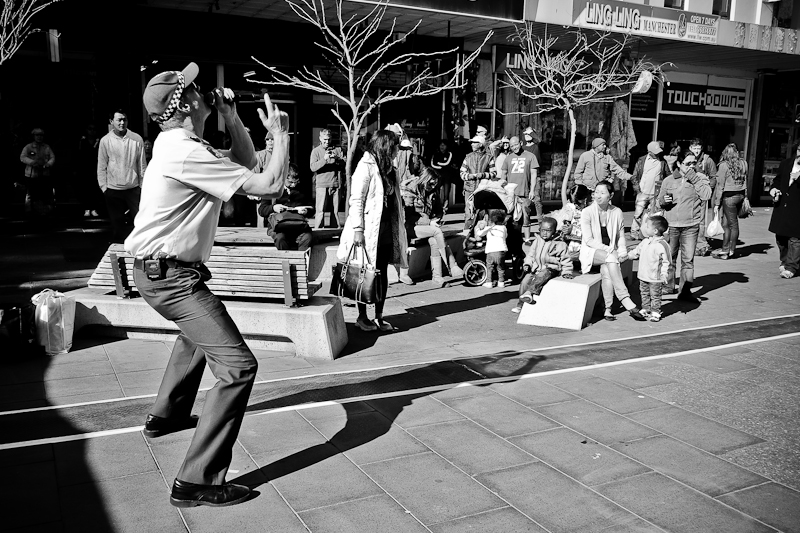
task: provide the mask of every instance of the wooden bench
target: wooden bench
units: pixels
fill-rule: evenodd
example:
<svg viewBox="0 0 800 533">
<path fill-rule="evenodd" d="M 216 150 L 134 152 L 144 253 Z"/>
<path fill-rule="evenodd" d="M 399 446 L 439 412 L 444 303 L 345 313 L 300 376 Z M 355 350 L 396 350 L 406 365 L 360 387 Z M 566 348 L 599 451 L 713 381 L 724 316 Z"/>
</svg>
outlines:
<svg viewBox="0 0 800 533">
<path fill-rule="evenodd" d="M 582 274 L 577 270 L 573 279 L 567 279 L 560 277 L 553 278 L 544 286 L 540 295 L 534 297 L 535 305 L 524 304 L 517 320 L 517 324 L 531 325 L 579 330 L 586 326 L 591 318 L 597 301 L 601 293 L 601 275 L 597 273 Z M 633 277 L 633 261 L 628 260 L 620 264 L 623 277 L 630 288 Z"/>
<path fill-rule="evenodd" d="M 321 283 L 310 281 L 308 275 L 309 251 L 278 250 L 267 246 L 214 246 L 209 261 L 205 263 L 213 277 L 205 285 L 218 296 L 242 298 L 283 298 L 286 306 L 291 306 L 309 299 L 320 288 Z M 129 298 L 136 289 L 133 274 L 133 258 L 126 252 L 121 244 L 111 244 L 89 280 L 88 287 L 115 291 L 118 298 Z"/>
</svg>

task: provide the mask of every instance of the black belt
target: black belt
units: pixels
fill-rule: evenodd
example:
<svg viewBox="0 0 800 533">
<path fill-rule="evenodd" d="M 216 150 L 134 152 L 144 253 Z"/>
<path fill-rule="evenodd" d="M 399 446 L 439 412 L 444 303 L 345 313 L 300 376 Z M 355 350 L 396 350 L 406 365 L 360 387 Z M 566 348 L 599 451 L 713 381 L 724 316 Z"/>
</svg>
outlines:
<svg viewBox="0 0 800 533">
<path fill-rule="evenodd" d="M 189 262 L 183 261 L 167 258 L 162 258 L 158 260 L 164 265 L 170 268 L 182 267 L 187 268 L 199 268 L 204 264 L 201 262 Z M 144 259 L 135 258 L 134 263 L 134 268 L 140 270 L 145 271 Z"/>
</svg>

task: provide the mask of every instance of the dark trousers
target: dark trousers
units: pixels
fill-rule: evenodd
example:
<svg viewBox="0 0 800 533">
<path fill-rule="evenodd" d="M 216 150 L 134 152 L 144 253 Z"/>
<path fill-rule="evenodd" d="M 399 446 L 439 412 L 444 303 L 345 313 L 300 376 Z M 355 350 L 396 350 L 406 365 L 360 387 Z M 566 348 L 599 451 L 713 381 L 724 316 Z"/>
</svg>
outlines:
<svg viewBox="0 0 800 533">
<path fill-rule="evenodd" d="M 639 280 L 640 293 L 641 297 L 641 309 L 660 314 L 661 310 L 662 296 L 663 283 L 659 282 L 650 282 Z"/>
<path fill-rule="evenodd" d="M 151 414 L 165 418 L 189 416 L 194 403 L 206 363 L 218 381 L 206 395 L 203 410 L 185 459 L 176 477 L 184 481 L 201 484 L 223 484 L 232 458 L 232 449 L 238 435 L 258 366 L 257 361 L 219 298 L 209 291 L 205 283 L 211 276 L 205 266 L 196 269 L 180 267 L 168 268 L 165 279 L 152 281 L 139 268 L 134 268 L 134 278 L 138 290 L 147 303 L 167 320 L 174 321 L 181 332 L 176 341 Z"/>
<path fill-rule="evenodd" d="M 505 252 L 492 252 L 487 254 L 486 265 L 487 263 L 487 283 L 492 281 L 494 271 L 496 270 L 498 283 L 504 283 L 505 279 L 505 267 L 504 269 Z"/>
<path fill-rule="evenodd" d="M 312 234 L 310 230 L 306 232 L 289 232 L 277 233 L 273 231 L 269 231 L 269 235 L 273 237 L 275 247 L 280 250 L 295 250 L 304 251 L 309 249 L 312 241 Z"/>
<path fill-rule="evenodd" d="M 779 250 L 781 265 L 786 269 L 797 275 L 800 270 L 800 237 L 793 237 L 776 235 L 776 240 Z"/>
<path fill-rule="evenodd" d="M 519 294 L 521 297 L 525 292 L 529 292 L 533 295 L 539 295 L 544 285 L 551 279 L 558 276 L 560 272 L 547 268 L 542 268 L 534 273 L 527 273 L 520 283 Z M 522 303 L 520 300 L 520 307 Z"/>
<path fill-rule="evenodd" d="M 125 230 L 126 222 L 126 211 L 130 211 L 132 219 L 138 214 L 141 192 L 141 187 L 135 187 L 131 189 L 122 190 L 106 189 L 104 195 L 113 232 L 113 242 L 122 243 L 127 235 Z"/>
</svg>

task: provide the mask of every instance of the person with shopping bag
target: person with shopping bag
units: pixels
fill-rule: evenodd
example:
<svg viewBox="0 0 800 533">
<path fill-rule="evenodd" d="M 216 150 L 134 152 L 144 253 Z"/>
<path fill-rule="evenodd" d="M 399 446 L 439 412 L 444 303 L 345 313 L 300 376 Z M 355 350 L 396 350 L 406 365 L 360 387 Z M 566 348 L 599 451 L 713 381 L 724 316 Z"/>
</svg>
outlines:
<svg viewBox="0 0 800 533">
<path fill-rule="evenodd" d="M 708 178 L 703 174 L 695 171 L 698 159 L 690 152 L 685 152 L 678 160 L 678 166 L 671 176 L 667 177 L 662 184 L 657 203 L 663 210 L 669 225 L 668 239 L 672 259 L 665 293 L 672 294 L 675 289 L 676 262 L 679 252 L 681 257 L 680 281 L 678 287 L 678 299 L 692 303 L 699 303 L 699 299 L 692 295 L 691 290 L 694 280 L 694 259 L 698 238 L 703 228 L 705 216 L 705 203 L 711 198 L 712 192 Z"/>
<path fill-rule="evenodd" d="M 380 279 L 375 304 L 375 318 L 371 322 L 367 315 L 367 304 L 357 300 L 358 316 L 355 324 L 361 331 L 392 331 L 394 327 L 383 319 L 383 311 L 388 283 L 387 267 L 391 263 L 407 269 L 407 237 L 403 206 L 397 174 L 393 164 L 399 150 L 400 140 L 397 134 L 388 130 L 378 130 L 373 134 L 366 151 L 359 162 L 352 177 L 349 201 L 349 212 L 341 234 L 337 257 L 340 262 L 362 264 L 369 262 L 374 266 Z"/>
<path fill-rule="evenodd" d="M 717 182 L 712 203 L 716 220 L 719 216 L 722 225 L 723 235 L 722 247 L 711 254 L 713 258 L 725 260 L 735 258 L 735 250 L 739 235 L 739 213 L 745 201 L 747 194 L 747 163 L 741 158 L 736 144 L 730 142 L 723 151 L 717 171 Z"/>
</svg>

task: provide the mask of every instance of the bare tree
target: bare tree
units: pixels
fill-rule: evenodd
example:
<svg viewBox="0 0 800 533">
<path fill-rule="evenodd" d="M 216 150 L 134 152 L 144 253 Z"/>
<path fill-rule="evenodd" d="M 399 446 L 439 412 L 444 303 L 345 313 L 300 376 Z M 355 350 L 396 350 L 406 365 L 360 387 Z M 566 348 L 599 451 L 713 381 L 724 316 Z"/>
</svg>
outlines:
<svg viewBox="0 0 800 533">
<path fill-rule="evenodd" d="M 0 15 L 0 65 L 13 56 L 28 37 L 33 34 L 42 30 L 31 27 L 31 19 L 39 12 L 59 0 L 44 1 L 40 0 L 0 0 L 2 4 L 2 11 Z"/>
<path fill-rule="evenodd" d="M 632 93 L 647 92 L 653 79 L 661 84 L 665 78 L 661 68 L 668 64 L 654 64 L 641 58 L 625 65 L 626 50 L 636 38 L 628 34 L 616 37 L 608 33 L 593 32 L 591 37 L 580 31 L 571 32 L 575 39 L 570 49 L 556 51 L 554 47 L 559 37 L 547 36 L 539 37 L 530 23 L 517 27 L 511 39 L 519 44 L 525 67 L 521 71 L 507 70 L 508 81 L 502 80 L 503 86 L 514 88 L 522 95 L 535 101 L 536 110 L 532 112 L 514 112 L 505 114 L 531 115 L 558 110 L 567 110 L 570 121 L 570 140 L 566 172 L 563 180 L 561 194 L 563 204 L 567 203 L 567 185 L 571 170 L 577 128 L 573 109 L 594 103 L 609 102 Z"/>
<path fill-rule="evenodd" d="M 382 104 L 416 97 L 436 95 L 445 90 L 460 88 L 465 85 L 464 72 L 476 59 L 481 49 L 493 33 L 489 31 L 482 44 L 473 52 L 462 59 L 456 58 L 453 66 L 435 74 L 430 65 L 436 60 L 456 55 L 458 48 L 426 53 L 400 53 L 399 47 L 408 35 L 416 30 L 422 20 L 397 40 L 395 34 L 396 19 L 392 20 L 390 28 L 382 35 L 381 27 L 388 2 L 384 1 L 374 6 L 369 13 L 352 15 L 345 19 L 342 9 L 342 0 L 335 0 L 335 19 L 331 21 L 326 13 L 324 0 L 286 0 L 290 7 L 302 20 L 315 26 L 322 34 L 322 41 L 315 42 L 334 69 L 336 76 L 330 76 L 328 72 L 312 71 L 307 66 L 294 73 L 287 73 L 253 58 L 271 73 L 272 78 L 266 81 L 252 80 L 257 83 L 299 88 L 331 96 L 334 102 L 333 114 L 347 132 L 347 156 L 346 171 L 348 190 L 350 185 L 350 174 L 359 133 L 368 115 Z M 425 63 L 422 68 L 407 78 L 404 85 L 396 89 L 378 88 L 376 82 L 393 72 L 419 62 Z M 347 121 L 340 112 L 339 104 L 349 109 L 351 117 Z"/>
</svg>

